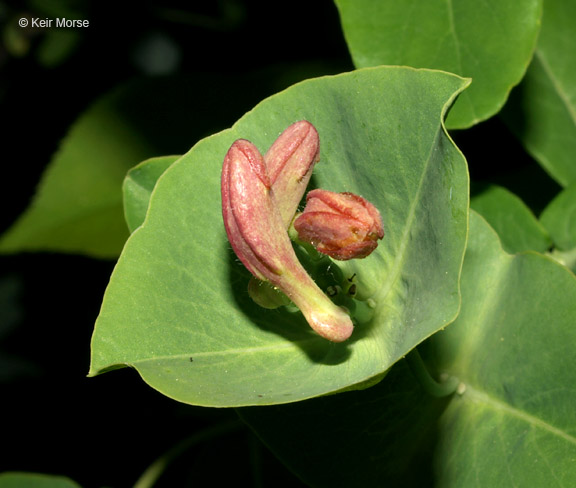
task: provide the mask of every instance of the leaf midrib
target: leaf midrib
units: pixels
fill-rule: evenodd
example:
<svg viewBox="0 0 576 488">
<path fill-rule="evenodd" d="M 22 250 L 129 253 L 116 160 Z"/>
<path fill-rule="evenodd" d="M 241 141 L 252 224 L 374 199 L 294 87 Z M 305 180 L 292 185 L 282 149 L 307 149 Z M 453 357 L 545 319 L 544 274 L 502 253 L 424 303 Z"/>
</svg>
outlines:
<svg viewBox="0 0 576 488">
<path fill-rule="evenodd" d="M 568 96 L 562 88 L 560 80 L 555 76 L 554 71 L 550 65 L 541 49 L 536 49 L 535 53 L 535 57 L 540 63 L 552 86 L 560 99 L 563 103 L 575 127 L 576 127 L 576 108 L 572 107 Z"/>
<path fill-rule="evenodd" d="M 415 196 L 410 207 L 402 235 L 400 241 L 399 251 L 389 274 L 390 279 L 386 280 L 385 283 L 376 295 L 376 303 L 381 304 L 385 302 L 388 295 L 393 288 L 395 283 L 398 281 L 405 259 L 406 250 L 409 242 L 409 233 L 412 228 L 417 208 L 421 198 L 423 183 L 429 170 L 430 163 L 435 146 L 443 127 L 440 125 L 433 138 L 433 142 L 429 150 L 427 158 L 420 178 Z"/>
<path fill-rule="evenodd" d="M 466 384 L 466 390 L 462 397 L 474 403 L 482 404 L 496 411 L 504 412 L 537 428 L 542 429 L 572 444 L 576 445 L 576 437 L 568 434 L 560 429 L 528 412 L 512 406 L 496 398 L 479 388 Z"/>
<path fill-rule="evenodd" d="M 304 346 L 312 342 L 318 342 L 318 338 L 312 337 L 310 338 L 297 341 L 283 342 L 271 345 L 265 345 L 254 347 L 250 347 L 197 352 L 191 351 L 186 353 L 157 356 L 139 359 L 140 360 L 130 361 L 130 364 L 135 365 L 148 362 L 180 360 L 192 358 L 220 356 L 234 355 L 255 354 L 271 352 L 281 352 L 302 348 L 298 346 Z"/>
</svg>

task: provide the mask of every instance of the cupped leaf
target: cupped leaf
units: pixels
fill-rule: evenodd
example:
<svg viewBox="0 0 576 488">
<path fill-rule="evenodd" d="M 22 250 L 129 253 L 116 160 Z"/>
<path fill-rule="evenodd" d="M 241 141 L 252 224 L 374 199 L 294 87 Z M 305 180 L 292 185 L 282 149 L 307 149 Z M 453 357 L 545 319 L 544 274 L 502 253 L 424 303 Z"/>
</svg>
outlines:
<svg viewBox="0 0 576 488">
<path fill-rule="evenodd" d="M 447 120 L 447 128 L 464 128 L 486 119 L 498 112 L 505 102 L 512 87 L 520 81 L 531 59 L 539 30 L 542 5 L 542 0 L 509 0 L 488 3 L 471 0 L 462 0 L 455 2 L 436 0 L 421 2 L 399 2 L 395 0 L 335 0 L 340 12 L 343 30 L 354 62 L 357 68 L 385 64 L 440 69 L 473 78 L 473 84 L 459 99 Z"/>
<path fill-rule="evenodd" d="M 471 199 L 471 208 L 480 213 L 497 232 L 501 240 L 504 250 L 510 253 L 532 250 L 545 253 L 551 245 L 551 240 L 546 230 L 522 200 L 505 188 L 495 185 L 477 187 Z"/>
<path fill-rule="evenodd" d="M 109 283 L 93 337 L 90 375 L 126 365 L 136 368 L 147 383 L 169 396 L 187 403 L 214 406 L 235 406 L 291 402 L 335 391 L 364 381 L 383 372 L 417 344 L 454 319 L 459 309 L 458 281 L 467 233 L 468 179 L 465 160 L 443 130 L 442 119 L 450 104 L 469 81 L 448 73 L 407 68 L 383 67 L 305 81 L 260 103 L 230 129 L 201 141 L 165 171 L 154 189 L 145 222 L 130 237 Z M 220 197 L 220 174 L 224 156 L 234 140 L 247 137 L 264 153 L 281 132 L 294 121 L 304 119 L 311 121 L 320 133 L 321 161 L 316 167 L 312 185 L 334 191 L 349 191 L 363 196 L 380 209 L 387 235 L 371 257 L 347 263 L 343 271 L 358 284 L 359 296 L 369 300 L 371 313 L 357 319 L 352 339 L 343 344 L 332 344 L 312 332 L 299 312 L 288 309 L 265 310 L 253 303 L 246 292 L 250 275 L 232 254 L 223 228 Z"/>
<path fill-rule="evenodd" d="M 151 194 L 155 186 L 157 181 L 170 165 L 176 161 L 180 156 L 164 156 L 149 159 L 133 167 L 127 174 L 122 187 L 123 192 L 124 212 L 125 218 L 130 232 L 132 232 L 143 223 L 148 207 Z"/>
<path fill-rule="evenodd" d="M 510 256 L 503 251 L 494 232 L 478 214 L 471 212 L 469 240 L 461 278 L 462 308 L 457 320 L 424 344 L 425 357 L 438 371 L 459 378 L 460 386 L 452 397 L 436 398 L 425 394 L 403 362 L 398 363 L 381 383 L 367 390 L 320 398 L 291 405 L 239 409 L 240 415 L 290 468 L 313 487 L 376 486 L 433 486 L 437 488 L 459 488 L 501 486 L 534 486 L 567 487 L 576 477 L 576 420 L 574 378 L 576 358 L 572 351 L 576 338 L 576 278 L 566 269 L 547 257 L 532 252 Z"/>
<path fill-rule="evenodd" d="M 576 52 L 576 3 L 572 1 L 558 0 L 545 0 L 541 31 L 533 60 L 522 83 L 513 91 L 509 104 L 503 112 L 504 119 L 516 134 L 533 157 L 548 171 L 551 176 L 563 186 L 576 182 L 576 163 L 574 159 L 576 152 L 576 65 L 574 53 Z"/>
</svg>

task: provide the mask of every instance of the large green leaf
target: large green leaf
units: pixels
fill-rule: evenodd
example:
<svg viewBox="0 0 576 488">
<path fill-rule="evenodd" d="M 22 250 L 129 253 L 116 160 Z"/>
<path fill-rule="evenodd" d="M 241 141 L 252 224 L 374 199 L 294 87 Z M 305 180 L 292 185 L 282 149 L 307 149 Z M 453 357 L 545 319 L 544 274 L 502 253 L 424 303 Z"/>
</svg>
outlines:
<svg viewBox="0 0 576 488">
<path fill-rule="evenodd" d="M 542 4 L 542 0 L 506 0 L 495 2 L 428 0 L 401 2 L 394 0 L 335 0 L 339 9 L 344 33 L 354 62 L 357 67 L 363 67 L 387 64 L 441 69 L 472 78 L 473 84 L 459 99 L 447 120 L 448 128 L 464 128 L 486 119 L 498 112 L 504 104 L 511 89 L 521 80 L 531 59 L 539 29 Z"/>
<path fill-rule="evenodd" d="M 532 250 L 545 253 L 551 245 L 551 240 L 542 224 L 537 219 L 528 207 L 515 195 L 503 187 L 495 185 L 476 186 L 470 203 L 472 208 L 483 216 L 499 235 L 504 250 L 510 253 Z"/>
<path fill-rule="evenodd" d="M 454 396 L 439 399 L 425 394 L 403 362 L 395 366 L 384 380 L 373 388 L 289 405 L 240 409 L 240 414 L 281 459 L 305 480 L 315 487 L 384 486 L 455 488 L 504 486 L 539 487 L 568 487 L 576 478 L 576 390 L 574 386 L 576 327 L 576 278 L 565 268 L 548 258 L 533 252 L 511 256 L 503 251 L 494 232 L 478 214 L 471 212 L 469 240 L 462 273 L 462 310 L 456 321 L 425 343 L 429 364 L 434 364 L 439 371 L 457 377 L 461 383 Z"/>
<path fill-rule="evenodd" d="M 331 392 L 366 380 L 382 373 L 414 346 L 454 319 L 459 309 L 458 279 L 467 235 L 468 180 L 464 158 L 444 132 L 442 118 L 457 94 L 467 85 L 467 80 L 443 72 L 391 67 L 383 67 L 305 81 L 259 104 L 232 128 L 200 142 L 162 174 L 152 193 L 146 220 L 130 237 L 110 281 L 93 337 L 91 375 L 126 364 L 137 369 L 146 382 L 167 395 L 187 403 L 216 406 L 232 406 L 291 402 Z M 343 270 L 355 279 L 361 296 L 371 298 L 371 318 L 359 322 L 350 342 L 335 345 L 314 334 L 298 311 L 261 309 L 251 301 L 246 292 L 249 274 L 231 252 L 222 224 L 220 197 L 220 173 L 224 155 L 234 140 L 247 137 L 264 152 L 289 124 L 300 119 L 308 119 L 319 129 L 322 157 L 313 177 L 313 185 L 335 191 L 350 191 L 363 195 L 381 210 L 387 235 L 376 252 L 366 259 L 348 263 Z"/>
<path fill-rule="evenodd" d="M 576 162 L 574 158 L 576 151 L 576 58 L 576 3 L 572 0 L 545 0 L 542 28 L 533 60 L 522 83 L 512 94 L 510 104 L 503 113 L 505 119 L 534 158 L 563 186 L 576 182 Z"/>
</svg>

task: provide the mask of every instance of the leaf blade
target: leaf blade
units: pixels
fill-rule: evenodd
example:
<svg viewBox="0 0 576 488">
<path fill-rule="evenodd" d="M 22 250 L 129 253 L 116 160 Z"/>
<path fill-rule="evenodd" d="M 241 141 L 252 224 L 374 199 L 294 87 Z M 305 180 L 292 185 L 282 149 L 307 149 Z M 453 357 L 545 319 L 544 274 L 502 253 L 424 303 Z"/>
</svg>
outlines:
<svg viewBox="0 0 576 488">
<path fill-rule="evenodd" d="M 474 79 L 469 90 L 462 95 L 447 119 L 447 127 L 452 128 L 466 128 L 497 113 L 503 105 L 512 87 L 522 79 L 532 56 L 538 34 L 542 5 L 541 1 L 485 3 L 471 1 L 453 1 L 406 2 L 363 0 L 337 0 L 342 26 L 354 63 L 358 68 L 385 64 L 390 65 L 406 65 L 421 68 L 441 69 Z"/>
<path fill-rule="evenodd" d="M 122 364 L 135 366 L 147 382 L 171 397 L 193 404 L 220 406 L 282 403 L 316 396 L 356 384 L 380 374 L 412 347 L 454 318 L 459 308 L 458 279 L 466 237 L 468 193 L 465 159 L 443 132 L 442 117 L 454 98 L 468 82 L 448 73 L 400 68 L 379 68 L 306 81 L 262 102 L 230 129 L 201 141 L 166 171 L 152 193 L 146 222 L 132 234 L 110 281 L 93 337 L 91 375 Z M 322 159 L 313 178 L 315 184 L 336 191 L 351 191 L 363 195 L 382 210 L 388 237 L 368 260 L 347 265 L 345 273 L 355 274 L 366 297 L 379 292 L 374 321 L 359 323 L 350 344 L 332 345 L 312 333 L 300 314 L 285 310 L 265 311 L 252 303 L 245 290 L 250 277 L 230 253 L 221 224 L 220 171 L 224 154 L 235 139 L 248 137 L 263 151 L 287 125 L 304 117 L 320 130 Z M 392 286 L 382 292 L 380 276 L 387 274 L 391 258 L 405 246 Z M 426 304 L 442 303 L 431 313 L 424 313 Z M 429 115 L 413 118 L 410 106 Z M 409 207 L 416 218 L 406 224 Z M 426 268 L 426 278 L 418 278 L 417 271 Z M 388 97 L 381 97 L 381 86 L 387 87 Z M 437 287 L 430 289 L 427 279 L 435 280 Z M 205 384 L 215 385 L 211 393 L 206 393 Z M 399 136 L 399 125 L 410 137 Z M 411 323 L 406 335 L 402 322 Z M 410 159 L 410 166 L 397 162 Z"/>
</svg>

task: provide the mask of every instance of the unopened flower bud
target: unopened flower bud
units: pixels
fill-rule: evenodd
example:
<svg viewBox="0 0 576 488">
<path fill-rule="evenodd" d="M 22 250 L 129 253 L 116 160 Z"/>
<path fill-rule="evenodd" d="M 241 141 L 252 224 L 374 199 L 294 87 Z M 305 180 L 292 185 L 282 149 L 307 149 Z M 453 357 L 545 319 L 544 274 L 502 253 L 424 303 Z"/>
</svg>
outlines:
<svg viewBox="0 0 576 488">
<path fill-rule="evenodd" d="M 276 203 L 286 228 L 289 228 L 311 177 L 314 166 L 319 161 L 319 137 L 315 128 L 310 122 L 303 120 L 291 125 L 277 138 L 264 157 L 265 164 Z"/>
<path fill-rule="evenodd" d="M 360 196 L 348 192 L 338 193 L 318 189 L 308 192 L 306 199 L 306 206 L 303 212 L 294 220 L 294 226 L 300 240 L 310 243 L 320 252 L 338 260 L 346 260 L 366 257 L 374 251 L 378 244 L 378 240 L 384 238 L 384 231 L 380 214 L 375 206 Z"/>
<path fill-rule="evenodd" d="M 236 254 L 246 267 L 257 279 L 267 282 L 287 296 L 301 311 L 314 331 L 326 339 L 336 342 L 341 342 L 349 338 L 353 330 L 353 325 L 348 314 L 328 298 L 306 272 L 297 258 L 288 235 L 285 214 L 288 210 L 277 202 L 282 201 L 283 195 L 275 191 L 263 157 L 253 144 L 245 140 L 237 140 L 228 151 L 224 161 L 221 184 L 224 225 L 230 242 Z M 298 153 L 302 145 L 302 141 L 291 150 L 274 157 L 280 166 L 286 166 L 280 173 L 290 168 L 290 172 L 297 175 L 296 183 L 308 174 L 317 154 L 316 150 L 295 162 L 290 154 Z M 282 187 L 295 210 L 297 203 L 293 203 L 296 192 L 305 191 L 294 187 L 294 181 Z M 263 305 L 274 306 L 271 300 L 263 299 Z M 275 181 L 281 178 L 280 174 L 275 174 Z"/>
</svg>

